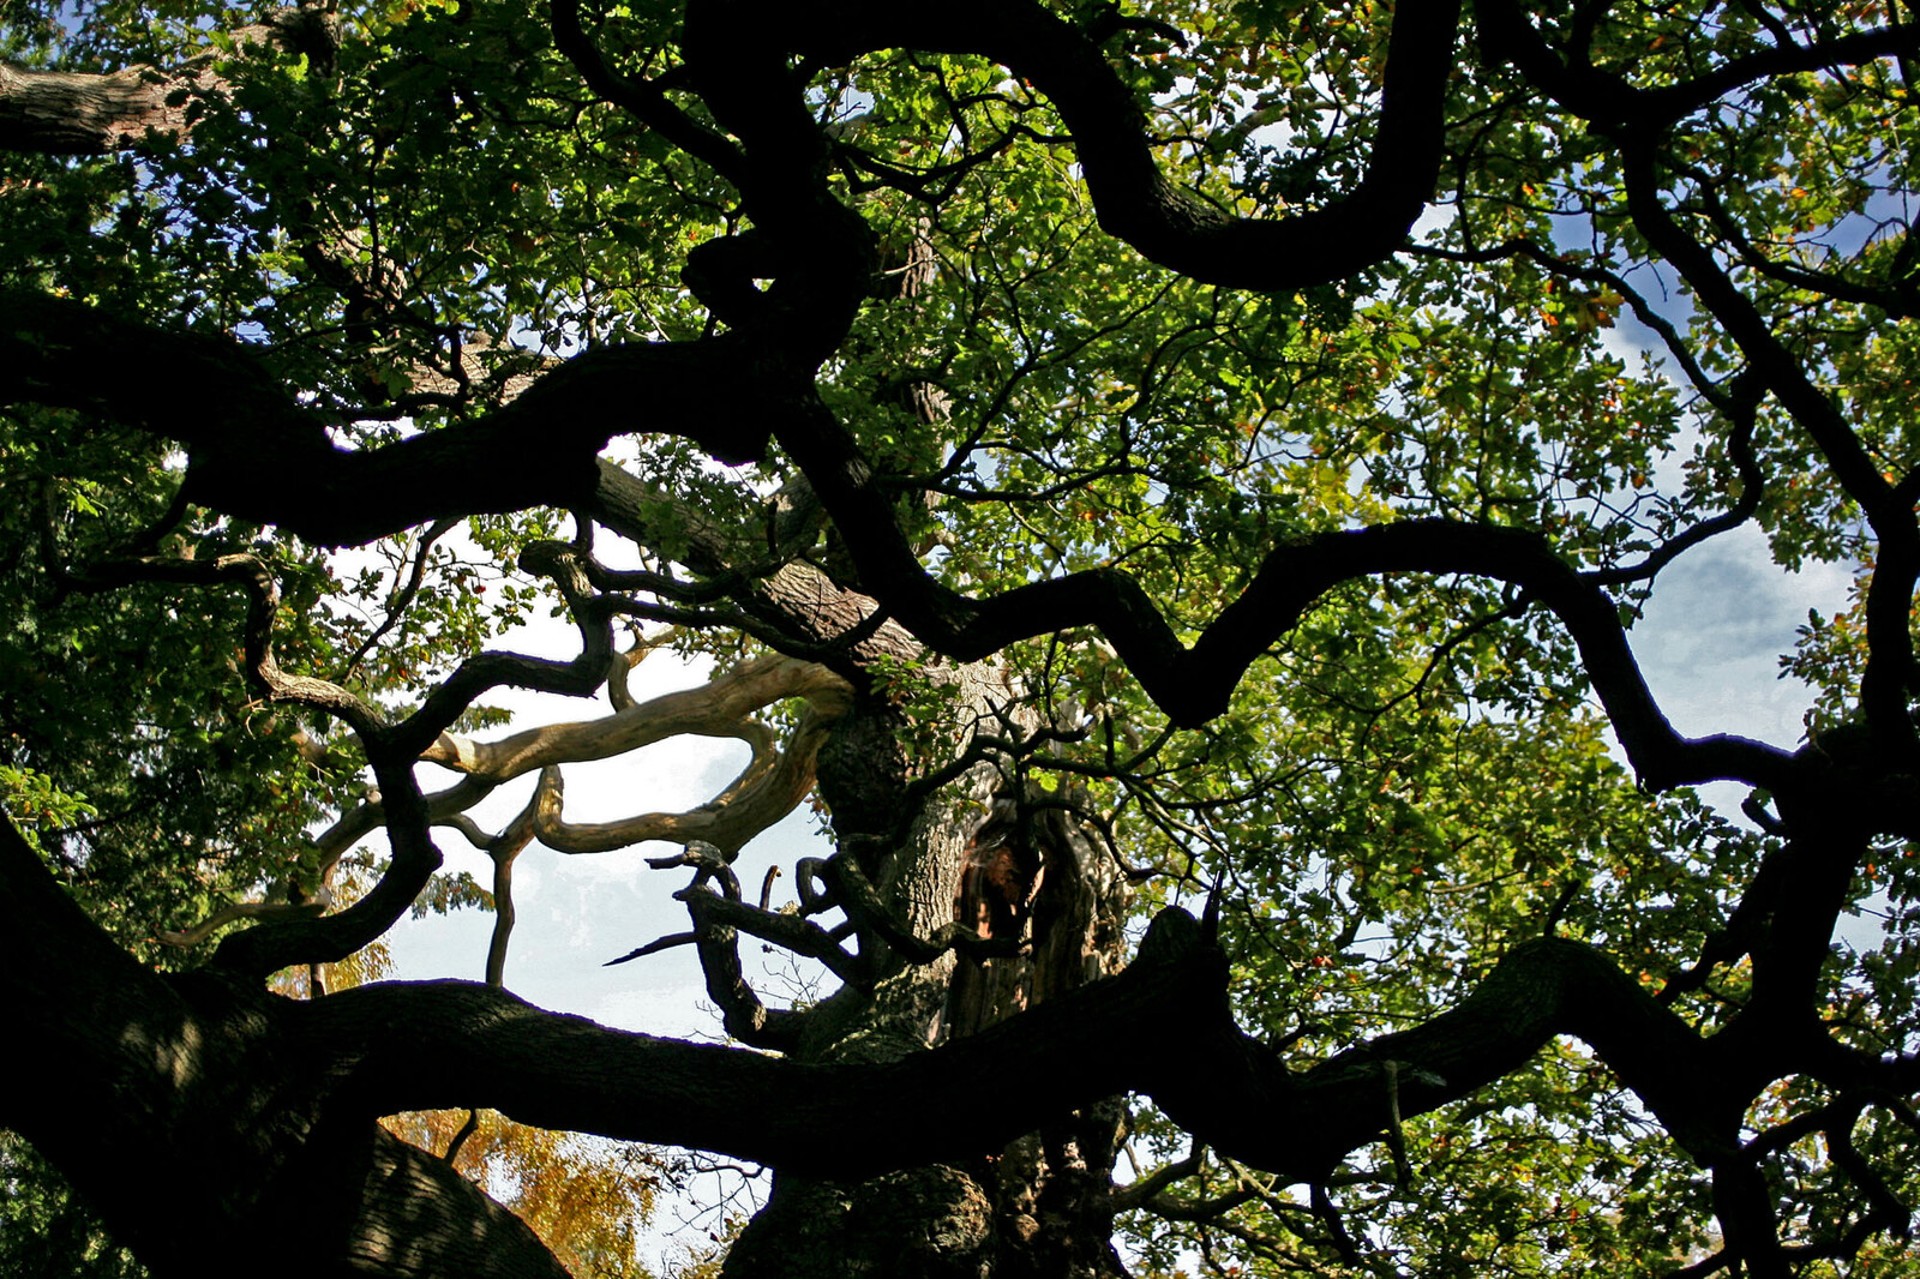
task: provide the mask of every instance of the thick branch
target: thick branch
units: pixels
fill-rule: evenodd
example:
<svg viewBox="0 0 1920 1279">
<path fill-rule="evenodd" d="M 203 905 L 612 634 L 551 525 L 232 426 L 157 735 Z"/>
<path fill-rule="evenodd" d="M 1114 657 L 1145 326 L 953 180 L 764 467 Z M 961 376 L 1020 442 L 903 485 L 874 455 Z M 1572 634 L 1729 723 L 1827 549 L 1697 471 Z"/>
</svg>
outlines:
<svg viewBox="0 0 1920 1279">
<path fill-rule="evenodd" d="M 231 973 L 260 979 L 289 965 L 340 961 L 381 937 L 408 910 L 444 859 L 428 833 L 433 814 L 412 775 L 410 758 L 370 751 L 370 760 L 382 793 L 383 812 L 392 857 L 385 873 L 366 895 L 339 913 L 315 919 L 275 923 L 232 934 L 223 940 L 210 966 Z"/>
<path fill-rule="evenodd" d="M 0 62 L 0 150 L 66 155 L 105 154 L 139 144 L 150 136 L 176 139 L 188 130 L 195 101 L 214 81 L 203 69 L 170 74 L 142 65 L 107 74 L 84 74 L 37 70 Z"/>
<path fill-rule="evenodd" d="M 177 140 L 190 131 L 201 112 L 201 99 L 229 91 L 228 82 L 213 69 L 211 54 L 204 54 L 169 72 L 142 64 L 110 73 L 90 74 L 34 69 L 0 61 L 0 150 L 66 155 L 104 154 L 134 146 L 151 139 Z M 322 62 L 331 57 L 335 39 L 329 23 L 317 8 L 276 9 L 260 24 L 244 27 L 232 34 L 236 44 L 270 43 Z"/>
<path fill-rule="evenodd" d="M 729 735 L 747 737 L 746 728 L 758 729 L 768 740 L 758 744 L 747 769 L 718 796 L 701 807 L 682 813 L 648 813 L 605 823 L 568 823 L 561 818 L 563 792 L 556 769 L 549 771 L 554 781 L 544 784 L 534 820 L 535 832 L 542 843 L 558 852 L 576 854 L 605 852 L 649 841 L 685 843 L 696 840 L 712 844 L 729 856 L 791 812 L 812 786 L 818 752 L 826 742 L 834 717 L 808 712 L 783 749 L 774 747 L 770 732 L 754 724 Z"/>
<path fill-rule="evenodd" d="M 1574 942 L 1544 939 L 1518 948 L 1457 1008 L 1414 1030 L 1373 1041 L 1301 1074 L 1237 1029 L 1227 1009 L 1223 958 L 1200 943 L 1193 920 L 1172 911 L 1158 920 L 1140 959 L 1126 972 L 1046 1003 L 978 1034 L 889 1065 L 817 1066 L 604 1029 L 581 1019 L 545 1013 L 496 990 L 454 983 L 363 987 L 299 1009 L 312 1042 L 363 1045 L 342 1067 L 352 1104 L 376 1111 L 489 1105 L 533 1124 L 714 1150 L 812 1174 L 850 1176 L 985 1151 L 1095 1098 L 1129 1090 L 1145 1092 L 1199 1139 L 1235 1159 L 1293 1178 L 1317 1179 L 1347 1152 L 1379 1138 L 1390 1112 L 1385 1062 L 1395 1062 L 1400 1112 L 1411 1117 L 1460 1098 L 1517 1069 L 1554 1034 L 1574 1034 L 1589 1043 L 1697 1159 L 1710 1162 L 1735 1148 L 1746 1097 L 1716 1094 L 1708 1046 L 1602 955 Z M 986 1110 L 926 1106 L 926 1097 L 959 1095 L 984 1078 L 1021 1079 L 1023 1085 Z M 1060 1054 L 1070 1054 L 1077 1068 L 1059 1071 Z"/>
<path fill-rule="evenodd" d="M 1024 638 L 1078 626 L 1099 627 L 1153 698 L 1177 723 L 1196 724 L 1220 714 L 1246 669 L 1328 589 L 1344 579 L 1386 572 L 1476 573 L 1519 585 L 1554 611 L 1580 646 L 1591 677 L 1642 780 L 1654 788 L 1727 777 L 1778 788 L 1786 755 L 1742 738 L 1682 739 L 1667 723 L 1641 679 L 1612 603 L 1530 533 L 1425 520 L 1325 535 L 1270 551 L 1251 587 L 1186 650 L 1138 582 L 1122 571 L 1103 570 L 1035 583 L 980 602 L 948 590 L 925 573 L 894 521 L 890 497 L 872 483 L 872 469 L 848 433 L 813 395 L 772 396 L 755 429 L 775 429 L 845 536 L 866 588 L 922 641 L 959 660 L 973 660 Z M 610 478 L 590 457 L 617 428 L 606 424 L 617 385 L 625 429 L 677 430 L 712 448 L 709 387 L 753 383 L 715 364 L 725 341 L 591 351 L 548 375 L 508 407 L 464 426 L 429 433 L 364 454 L 337 450 L 239 346 L 210 339 L 154 334 L 156 348 L 199 378 L 212 366 L 245 372 L 231 417 L 193 397 L 151 393 L 140 378 L 100 380 L 78 358 L 82 336 L 151 334 L 68 303 L 29 295 L 28 332 L 0 333 L 0 396 L 76 403 L 197 443 L 188 477 L 201 501 L 321 540 L 368 536 L 455 511 L 503 510 L 573 497 L 604 507 Z M 631 422 L 641 370 L 676 366 L 680 376 L 663 383 L 657 420 Z M 259 421 L 282 423 L 289 445 L 274 455 L 259 448 Z M 162 386 L 177 385 L 182 369 L 154 368 Z M 818 597 L 837 600 L 851 594 L 827 582 Z M 42 319 L 61 335 L 53 340 L 30 331 Z M 99 388 L 138 386 L 137 396 Z M 697 403 L 699 423 L 680 417 Z M 273 483 L 253 472 L 271 465 Z M 805 610 L 780 608 L 788 620 Z"/>
<path fill-rule="evenodd" d="M 182 442 L 190 453 L 185 489 L 190 500 L 239 517 L 276 525 L 319 545 L 357 544 L 439 518 L 583 503 L 598 484 L 597 452 L 615 435 L 651 431 L 683 435 L 724 461 L 760 457 L 769 422 L 782 411 L 778 396 L 761 396 L 758 380 L 740 376 L 750 354 L 736 338 L 595 348 L 552 368 L 509 405 L 468 422 L 365 452 L 333 446 L 323 421 L 307 412 L 246 346 L 226 338 L 162 331 L 67 300 L 29 291 L 0 291 L 0 404 L 26 402 L 73 409 Z M 116 352 L 116 377 L 99 376 L 100 351 Z M 732 394 L 722 407 L 712 391 L 724 385 Z"/>
<path fill-rule="evenodd" d="M 899 531 L 888 496 L 871 482 L 871 469 L 853 440 L 820 406 L 803 429 L 781 429 L 780 442 L 805 468 L 858 564 L 863 585 L 926 644 L 960 661 L 974 660 L 1019 640 L 1082 626 L 1096 627 L 1104 634 L 1154 701 L 1178 724 L 1194 726 L 1222 713 L 1245 672 L 1332 587 L 1346 580 L 1388 572 L 1466 573 L 1512 583 L 1552 610 L 1580 647 L 1588 673 L 1643 784 L 1655 789 L 1725 777 L 1776 788 L 1787 783 L 1788 754 L 1762 744 L 1728 736 L 1686 740 L 1673 730 L 1644 683 L 1612 599 L 1554 554 L 1543 537 L 1521 530 L 1426 519 L 1318 535 L 1270 550 L 1248 588 L 1186 648 L 1138 581 L 1120 569 L 1093 570 L 1025 585 L 981 601 L 948 589 L 926 573 Z"/>
<path fill-rule="evenodd" d="M 528 1228 L 441 1162 L 406 1146 L 367 1121 L 316 1122 L 325 1091 L 317 1083 L 322 1057 L 289 1056 L 271 1024 L 288 1002 L 260 994 L 235 998 L 234 988 L 202 978 L 164 979 L 114 945 L 56 883 L 10 823 L 0 818 L 0 924 L 14 953 L 0 971 L 0 1002 L 10 1029 L 9 1087 L 0 1096 L 0 1123 L 22 1134 L 62 1170 L 158 1279 L 208 1273 L 210 1256 L 282 1256 L 293 1239 L 301 1255 L 276 1267 L 283 1274 L 386 1276 L 505 1273 L 561 1279 L 564 1274 Z M 131 1145 L 148 1152 L 167 1169 L 155 1178 L 151 1160 L 102 1157 Z"/>
<path fill-rule="evenodd" d="M 719 30 L 749 30 L 787 50 L 836 64 L 862 52 L 896 47 L 985 56 L 1005 65 L 1051 99 L 1069 129 L 1101 226 L 1155 262 L 1202 282 L 1267 291 L 1292 290 L 1347 278 L 1397 252 L 1432 194 L 1443 154 L 1445 87 L 1451 70 L 1459 8 L 1455 0 L 1405 0 L 1396 10 L 1387 51 L 1380 106 L 1367 173 L 1355 191 L 1323 208 L 1270 221 L 1230 215 L 1171 182 L 1154 161 L 1148 119 L 1132 92 L 1088 35 L 1030 0 L 995 0 L 965 5 L 903 5 L 884 0 L 850 0 L 800 7 L 757 0 L 711 1 L 695 7 Z M 725 41 L 719 41 L 713 57 L 725 57 Z"/>
<path fill-rule="evenodd" d="M 611 758 L 680 735 L 733 736 L 743 720 L 757 710 L 788 697 L 804 697 L 827 710 L 845 703 L 845 681 L 820 667 L 777 655 L 751 660 L 701 686 L 656 697 L 596 720 L 548 725 L 525 730 L 491 742 L 477 742 L 445 732 L 420 758 L 499 783 L 551 765 Z"/>
</svg>

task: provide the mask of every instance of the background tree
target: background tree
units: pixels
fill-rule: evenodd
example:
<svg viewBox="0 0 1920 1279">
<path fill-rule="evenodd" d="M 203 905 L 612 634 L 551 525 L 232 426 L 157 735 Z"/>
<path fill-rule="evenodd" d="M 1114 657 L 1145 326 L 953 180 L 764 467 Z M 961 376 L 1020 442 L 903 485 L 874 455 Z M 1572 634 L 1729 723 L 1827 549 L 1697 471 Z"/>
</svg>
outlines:
<svg viewBox="0 0 1920 1279">
<path fill-rule="evenodd" d="M 1914 589 L 1920 561 L 1912 381 L 1912 27 L 1880 4 L 1207 4 L 1055 6 L 1012 0 L 910 12 L 895 4 L 404 5 L 240 13 L 190 4 L 11 10 L 0 90 L 0 373 L 8 531 L 0 903 L 16 953 L 0 984 L 28 1077 L 0 1111 L 155 1274 L 272 1254 L 292 1273 L 560 1274 L 553 1251 L 446 1162 L 374 1122 L 409 1111 L 493 1109 L 533 1127 L 689 1146 L 772 1164 L 777 1185 L 725 1273 L 1118 1274 L 1117 1228 L 1144 1271 L 1395 1273 L 1903 1273 L 1916 1174 Z M 680 845 L 689 928 L 630 955 L 693 946 L 735 1048 L 651 1039 L 536 1010 L 507 993 L 512 866 L 533 845 L 582 854 L 659 837 Z M 1814 687 L 1803 744 L 1678 733 L 1642 677 L 1627 634 L 1674 560 L 1751 522 L 1782 567 L 1830 561 L 1857 573 L 1850 607 L 1812 616 L 1786 666 Z M 497 929 L 484 983 L 375 984 L 289 1001 L 268 982 L 363 952 L 415 903 L 479 899 L 479 886 L 438 878 L 437 825 L 491 857 Z M 687 731 L 741 737 L 753 762 L 704 809 L 591 825 L 566 817 L 563 770 Z M 791 867 L 792 904 L 738 882 L 738 849 L 812 790 L 831 818 L 832 853 Z M 704 690 L 636 702 L 616 628 L 652 621 L 727 662 Z M 837 987 L 813 1006 L 775 1007 L 742 975 L 741 934 L 819 962 Z M 608 698 L 601 717 L 503 735 L 482 699 L 502 685 Z M 484 649 L 530 610 L 553 605 L 579 628 L 572 661 Z M 528 798 L 499 831 L 472 819 L 479 798 L 521 778 Z M 1716 816 L 1688 788 L 1721 780 L 1746 788 L 1747 825 Z M 366 892 L 341 891 L 377 833 Z"/>
</svg>

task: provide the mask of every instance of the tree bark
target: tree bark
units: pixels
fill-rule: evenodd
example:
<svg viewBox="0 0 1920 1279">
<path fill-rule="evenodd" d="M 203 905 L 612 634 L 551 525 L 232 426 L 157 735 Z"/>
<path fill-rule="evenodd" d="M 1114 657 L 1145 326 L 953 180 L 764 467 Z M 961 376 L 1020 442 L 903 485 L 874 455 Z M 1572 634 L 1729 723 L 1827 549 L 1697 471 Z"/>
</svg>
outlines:
<svg viewBox="0 0 1920 1279">
<path fill-rule="evenodd" d="M 985 763 L 930 800 L 902 844 L 892 844 L 907 763 L 896 744 L 907 729 L 893 710 L 872 700 L 838 729 L 836 746 L 823 753 L 820 779 L 842 848 L 873 850 L 868 875 L 882 886 L 887 902 L 920 937 L 957 922 L 989 940 L 1031 938 L 1024 955 L 979 959 L 950 950 L 929 964 L 901 965 L 869 995 L 845 991 L 824 1032 L 816 1029 L 800 1056 L 814 1061 L 894 1061 L 985 1029 L 1008 1016 L 1119 968 L 1124 888 L 1110 858 L 1058 808 L 1037 809 Z M 1095 1103 L 990 1155 L 958 1164 L 935 1164 L 856 1182 L 777 1174 L 769 1202 L 732 1246 L 725 1279 L 806 1279 L 853 1276 L 947 1279 L 1039 1276 L 1092 1279 L 1121 1274 L 1111 1249 L 1110 1173 L 1125 1116 L 1118 1100 Z M 977 667 L 960 672 L 959 720 L 983 720 L 1009 701 L 1006 685 Z M 1020 1080 L 989 1075 L 924 1104 L 958 1113 L 995 1106 Z"/>
<path fill-rule="evenodd" d="M 105 154 L 138 144 L 150 137 L 174 139 L 188 131 L 191 106 L 206 77 L 200 74 L 170 75 L 149 66 L 137 66 L 109 74 L 92 75 L 31 70 L 0 61 L 0 149 L 62 155 Z"/>
<path fill-rule="evenodd" d="M 213 54 L 204 52 L 171 71 L 140 64 L 110 73 L 94 74 L 48 71 L 0 61 L 0 150 L 66 155 L 100 155 L 155 141 L 177 141 L 191 131 L 204 109 L 204 98 L 227 93 L 230 85 L 213 69 Z M 272 10 L 263 21 L 231 32 L 235 44 L 268 43 L 308 57 L 316 66 L 330 63 L 337 44 L 332 22 L 319 6 L 304 6 Z"/>
<path fill-rule="evenodd" d="M 164 978 L 145 969 L 111 942 L 59 888 L 10 822 L 0 821 L 0 910 L 13 955 L 0 974 L 0 996 L 19 1044 L 0 1118 L 65 1173 L 110 1229 L 159 1279 L 270 1268 L 302 1279 L 466 1273 L 558 1279 L 565 1273 L 527 1227 L 442 1162 L 395 1139 L 364 1114 L 329 1114 L 325 1058 L 304 1050 L 286 1022 L 290 1001 L 209 977 Z"/>
</svg>

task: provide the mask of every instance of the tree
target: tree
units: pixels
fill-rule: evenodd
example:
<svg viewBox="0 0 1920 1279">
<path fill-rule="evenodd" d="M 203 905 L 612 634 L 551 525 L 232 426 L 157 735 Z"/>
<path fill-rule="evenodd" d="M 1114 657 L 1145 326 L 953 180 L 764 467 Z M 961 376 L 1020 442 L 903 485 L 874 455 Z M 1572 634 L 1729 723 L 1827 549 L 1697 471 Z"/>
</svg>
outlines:
<svg viewBox="0 0 1920 1279">
<path fill-rule="evenodd" d="M 267 1255 L 288 1274 L 561 1274 L 552 1252 L 448 1163 L 375 1123 L 409 1111 L 489 1108 L 530 1126 L 710 1150 L 775 1168 L 773 1199 L 728 1252 L 724 1273 L 1121 1274 L 1200 1264 L 1213 1273 L 1907 1273 L 1918 1139 L 1914 594 L 1920 571 L 1920 442 L 1914 441 L 1913 26 L 1891 3 L 1368 3 L 972 4 L 317 4 L 265 13 L 114 0 L 79 12 L 14 5 L 0 67 L 0 381 L 7 491 L 0 903 L 14 956 L 0 980 L 21 1077 L 0 1111 L 155 1275 Z M 679 844 L 689 930 L 638 948 L 695 947 L 733 1047 L 628 1035 L 534 1008 L 506 991 L 513 862 L 534 843 L 581 854 L 652 837 Z M 1754 527 L 1780 567 L 1837 562 L 1857 575 L 1848 607 L 1812 615 L 1783 664 L 1813 689 L 1801 744 L 1677 732 L 1637 665 L 1630 630 L 1677 558 Z M 375 983 L 298 1002 L 269 993 L 273 973 L 347 960 L 416 903 L 480 895 L 439 879 L 438 825 L 493 857 L 498 929 L 485 983 Z M 563 769 L 687 731 L 741 736 L 754 762 L 705 809 L 594 827 L 565 818 Z M 810 791 L 830 818 L 833 853 L 792 867 L 792 904 L 739 884 L 733 855 Z M 726 662 L 710 687 L 652 704 L 625 694 L 625 671 L 660 639 L 647 622 Z M 772 1007 L 742 971 L 741 935 L 822 963 L 838 986 L 815 1006 Z M 609 697 L 603 717 L 491 739 L 500 686 Z M 521 615 L 550 603 L 579 628 L 572 661 L 484 649 Z M 467 812 L 516 777 L 532 788 L 518 819 L 488 832 Z M 376 832 L 373 884 L 351 904 L 335 888 Z M 1746 822 L 1720 817 L 1691 788 L 1744 786 Z"/>
</svg>

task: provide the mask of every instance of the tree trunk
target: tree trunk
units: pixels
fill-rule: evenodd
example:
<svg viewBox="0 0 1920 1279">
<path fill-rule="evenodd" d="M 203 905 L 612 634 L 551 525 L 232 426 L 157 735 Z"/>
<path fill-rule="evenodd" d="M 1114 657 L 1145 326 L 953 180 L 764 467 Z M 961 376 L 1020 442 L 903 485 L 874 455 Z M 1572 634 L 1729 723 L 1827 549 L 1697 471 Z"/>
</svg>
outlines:
<svg viewBox="0 0 1920 1279">
<path fill-rule="evenodd" d="M 870 700 L 844 721 L 820 762 L 820 791 L 833 810 L 836 836 L 843 849 L 872 850 L 865 868 L 896 912 L 922 937 L 956 921 L 991 939 L 1030 937 L 1031 946 L 1018 957 L 979 960 L 950 951 L 929 964 L 899 965 L 868 997 L 848 988 L 799 1056 L 816 1061 L 892 1060 L 979 1029 L 1120 967 L 1124 886 L 1111 859 L 1066 812 L 1012 793 L 992 763 L 983 764 L 932 798 L 898 846 L 887 841 L 906 795 L 898 737 L 907 727 L 893 709 Z M 725 1279 L 878 1279 L 1021 1279 L 1028 1275 L 1085 1279 L 1122 1274 L 1111 1248 L 1110 1172 L 1124 1123 L 1124 1104 L 1117 1099 L 1088 1108 L 975 1163 L 926 1166 L 864 1181 L 827 1181 L 777 1174 L 769 1201 L 733 1245 L 724 1270 Z M 971 1095 L 927 1098 L 927 1106 L 988 1107 L 1018 1080 L 980 1079 Z M 1007 690 L 969 671 L 978 684 L 962 700 L 981 712 L 987 696 L 1005 704 Z"/>
<path fill-rule="evenodd" d="M 61 890 L 9 821 L 0 820 L 0 927 L 10 939 L 12 958 L 0 968 L 0 1005 L 8 1009 L 13 1081 L 0 1095 L 0 1123 L 18 1132 L 67 1176 L 108 1227 L 159 1278 L 261 1270 L 306 1279 L 454 1274 L 563 1279 L 565 1273 L 530 1229 L 439 1160 L 398 1141 L 366 1117 L 328 1119 L 328 1058 L 301 1048 L 288 1000 L 203 975 L 167 977 L 149 971 L 112 943 Z"/>
</svg>

